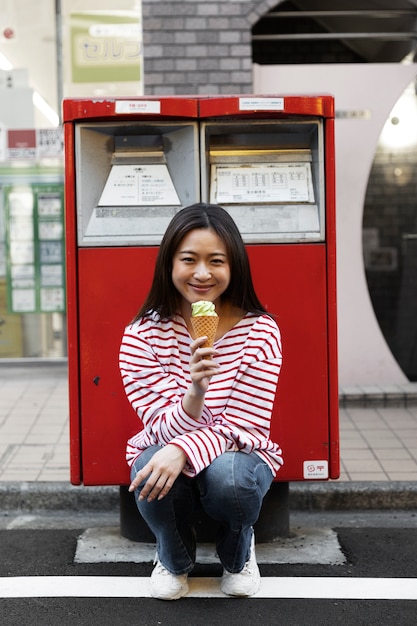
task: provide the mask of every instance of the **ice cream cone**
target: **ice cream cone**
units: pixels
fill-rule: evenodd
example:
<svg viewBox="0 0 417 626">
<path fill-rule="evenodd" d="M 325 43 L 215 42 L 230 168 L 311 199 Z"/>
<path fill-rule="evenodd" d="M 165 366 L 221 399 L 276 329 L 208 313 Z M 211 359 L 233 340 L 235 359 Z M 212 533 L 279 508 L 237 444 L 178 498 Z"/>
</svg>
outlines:
<svg viewBox="0 0 417 626">
<path fill-rule="evenodd" d="M 207 336 L 208 338 L 202 347 L 212 347 L 214 343 L 216 333 L 219 320 L 219 316 L 196 316 L 191 318 L 191 323 L 196 337 Z"/>
</svg>

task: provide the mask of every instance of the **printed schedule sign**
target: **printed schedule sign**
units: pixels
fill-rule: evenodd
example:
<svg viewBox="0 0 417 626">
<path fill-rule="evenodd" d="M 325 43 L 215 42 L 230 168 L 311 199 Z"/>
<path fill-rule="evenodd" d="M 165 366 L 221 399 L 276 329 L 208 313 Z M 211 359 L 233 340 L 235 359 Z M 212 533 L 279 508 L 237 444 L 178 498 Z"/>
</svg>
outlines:
<svg viewBox="0 0 417 626">
<path fill-rule="evenodd" d="M 7 225 L 6 234 L 7 256 L 8 300 L 10 311 L 14 313 L 41 312 L 63 312 L 65 308 L 64 259 L 63 192 L 63 184 L 42 185 L 37 184 L 4 187 Z"/>
<path fill-rule="evenodd" d="M 212 166 L 212 179 L 211 184 L 212 196 L 211 201 L 219 204 L 250 203 L 307 203 L 314 202 L 314 196 L 310 163 L 265 163 L 261 165 L 235 165 L 231 166 L 223 165 Z"/>
</svg>

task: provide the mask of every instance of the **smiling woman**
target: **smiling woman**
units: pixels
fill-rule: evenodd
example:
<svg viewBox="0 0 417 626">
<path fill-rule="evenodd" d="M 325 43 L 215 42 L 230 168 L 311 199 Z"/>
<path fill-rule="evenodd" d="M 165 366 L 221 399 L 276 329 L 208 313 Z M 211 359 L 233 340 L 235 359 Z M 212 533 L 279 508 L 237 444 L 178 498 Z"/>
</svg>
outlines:
<svg viewBox="0 0 417 626">
<path fill-rule="evenodd" d="M 169 600 L 180 598 L 188 592 L 187 576 L 194 566 L 196 553 L 196 534 L 192 524 L 192 512 L 199 500 L 208 516 L 220 524 L 216 547 L 224 569 L 221 588 L 228 595 L 251 596 L 259 589 L 260 577 L 256 562 L 253 526 L 258 519 L 263 499 L 283 461 L 280 446 L 270 440 L 270 423 L 282 358 L 279 328 L 260 303 L 254 291 L 248 259 L 241 235 L 227 211 L 218 205 L 196 204 L 177 213 L 171 221 L 161 242 L 151 289 L 135 320 L 125 330 L 120 351 L 120 368 L 127 397 L 144 428 L 128 440 L 127 461 L 131 468 L 130 491 L 134 491 L 138 508 L 157 540 L 158 560 L 150 581 L 152 597 Z M 205 347 L 206 336 L 192 338 L 191 305 L 203 299 L 214 303 L 220 320 L 214 346 Z"/>
<path fill-rule="evenodd" d="M 185 236 L 173 259 L 172 280 L 175 287 L 182 297 L 181 304 L 181 313 L 185 320 L 191 316 L 191 304 L 203 298 L 215 303 L 218 313 L 221 306 L 221 296 L 226 290 L 230 282 L 230 269 L 227 251 L 225 245 L 218 235 L 211 229 L 195 229 Z"/>
</svg>

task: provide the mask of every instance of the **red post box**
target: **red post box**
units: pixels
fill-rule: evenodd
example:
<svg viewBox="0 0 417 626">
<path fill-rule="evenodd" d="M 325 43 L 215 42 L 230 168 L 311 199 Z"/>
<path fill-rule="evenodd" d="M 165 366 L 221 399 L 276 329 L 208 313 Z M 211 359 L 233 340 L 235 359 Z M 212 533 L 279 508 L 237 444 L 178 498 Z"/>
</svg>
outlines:
<svg viewBox="0 0 417 626">
<path fill-rule="evenodd" d="M 99 485 L 127 485 L 130 477 L 125 459 L 125 441 L 141 427 L 125 396 L 118 369 L 118 351 L 124 327 L 134 317 L 150 286 L 159 240 L 175 211 L 200 200 L 221 204 L 233 215 L 247 244 L 255 285 L 260 299 L 277 318 L 283 337 L 284 361 L 272 423 L 272 438 L 281 444 L 286 462 L 277 477 L 278 481 L 322 480 L 339 476 L 338 398 L 336 330 L 334 143 L 334 109 L 332 97 L 280 97 L 230 96 L 222 97 L 180 97 L 95 100 L 64 100 L 66 183 L 66 215 L 71 478 L 72 484 Z"/>
</svg>

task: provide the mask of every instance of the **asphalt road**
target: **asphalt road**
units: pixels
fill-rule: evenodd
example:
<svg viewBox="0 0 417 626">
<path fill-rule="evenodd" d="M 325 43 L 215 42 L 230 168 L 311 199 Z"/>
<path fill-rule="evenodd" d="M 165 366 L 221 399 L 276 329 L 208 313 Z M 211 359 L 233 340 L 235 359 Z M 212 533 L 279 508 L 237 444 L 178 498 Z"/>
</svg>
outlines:
<svg viewBox="0 0 417 626">
<path fill-rule="evenodd" d="M 115 626 L 122 624 L 147 626 L 208 625 L 270 626 L 274 625 L 297 626 L 376 625 L 415 626 L 417 618 L 417 516 L 414 512 L 375 514 L 305 515 L 302 523 L 332 528 L 335 532 L 345 559 L 343 564 L 261 563 L 260 570 L 269 592 L 262 597 L 235 599 L 223 597 L 188 597 L 176 602 L 161 602 L 135 593 L 135 588 L 143 587 L 152 569 L 152 563 L 113 562 L 78 563 L 74 560 L 78 538 L 94 520 L 59 518 L 42 519 L 32 515 L 25 519 L 2 518 L 0 525 L 0 604 L 0 625 L 5 626 L 68 626 Z M 222 574 L 218 564 L 201 564 L 193 573 L 193 578 L 214 581 Z M 45 585 L 47 590 L 37 594 L 31 591 L 35 583 Z M 117 597 L 117 582 L 126 588 L 125 597 Z M 89 583 L 94 584 L 97 592 L 88 590 Z M 353 597 L 348 596 L 357 582 Z M 407 599 L 409 588 L 414 599 Z M 9 598 L 4 590 L 11 589 Z M 375 598 L 382 591 L 381 598 Z"/>
</svg>

